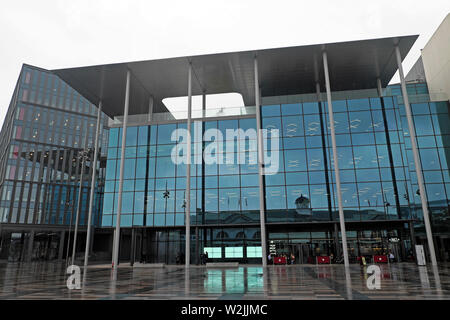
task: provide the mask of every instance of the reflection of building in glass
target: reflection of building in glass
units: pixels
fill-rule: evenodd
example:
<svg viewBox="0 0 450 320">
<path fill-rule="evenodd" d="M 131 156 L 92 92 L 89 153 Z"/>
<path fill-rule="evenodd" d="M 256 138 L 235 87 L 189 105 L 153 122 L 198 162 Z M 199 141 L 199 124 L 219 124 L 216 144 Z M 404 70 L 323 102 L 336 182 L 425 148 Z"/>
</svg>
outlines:
<svg viewBox="0 0 450 320">
<path fill-rule="evenodd" d="M 311 215 L 312 211 L 309 207 L 310 202 L 309 199 L 301 195 L 300 197 L 295 200 L 296 208 L 296 212 L 301 215 Z"/>
<path fill-rule="evenodd" d="M 85 182 L 82 187 L 79 225 L 81 233 L 85 233 L 88 208 L 89 181 L 92 174 L 92 167 L 89 162 L 84 166 L 85 171 L 81 172 L 82 165 L 78 155 L 85 148 L 93 148 L 96 124 L 97 108 L 58 77 L 49 71 L 27 65 L 23 65 L 0 135 L 2 151 L 0 169 L 1 196 L 0 207 L 0 224 L 1 238 L 0 259 L 19 260 L 49 260 L 66 257 L 67 248 L 70 240 L 69 233 L 73 233 L 79 193 L 79 180 L 82 174 Z M 102 193 L 108 129 L 103 127 L 107 122 L 107 117 L 103 114 L 100 141 L 101 149 L 101 169 L 94 174 L 98 177 L 95 194 L 93 223 L 98 227 L 101 221 Z M 80 250 L 85 239 L 79 241 Z"/>
</svg>

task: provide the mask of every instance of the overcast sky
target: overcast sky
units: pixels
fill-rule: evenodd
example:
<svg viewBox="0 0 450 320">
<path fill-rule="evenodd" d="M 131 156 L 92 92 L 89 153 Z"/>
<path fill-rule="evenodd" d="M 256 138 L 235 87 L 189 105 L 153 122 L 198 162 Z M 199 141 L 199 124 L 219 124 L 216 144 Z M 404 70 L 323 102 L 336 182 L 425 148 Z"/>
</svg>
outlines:
<svg viewBox="0 0 450 320">
<path fill-rule="evenodd" d="M 138 0 L 134 1 L 114 0 L 18 0 L 10 1 L 2 0 L 0 14 L 0 125 L 3 121 L 22 65 L 26 63 L 48 69 L 202 54 L 302 45 L 417 34 L 421 35 L 404 63 L 405 72 L 410 69 L 419 56 L 422 49 L 441 22 L 450 11 L 450 0 L 378 0 L 374 1 L 346 0 L 276 1 L 256 0 Z M 395 75 L 393 82 L 398 81 Z"/>
</svg>

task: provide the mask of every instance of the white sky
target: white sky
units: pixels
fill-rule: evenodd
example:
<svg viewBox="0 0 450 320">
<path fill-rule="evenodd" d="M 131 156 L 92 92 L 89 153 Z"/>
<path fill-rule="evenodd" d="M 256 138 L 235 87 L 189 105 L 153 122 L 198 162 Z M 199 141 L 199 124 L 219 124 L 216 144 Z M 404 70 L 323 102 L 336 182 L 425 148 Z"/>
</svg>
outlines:
<svg viewBox="0 0 450 320">
<path fill-rule="evenodd" d="M 137 0 L 72 0 L 0 0 L 0 125 L 3 121 L 23 62 L 48 69 L 193 55 L 345 41 L 416 34 L 421 35 L 404 63 L 405 73 L 409 70 L 420 55 L 421 50 L 450 10 L 450 0 L 379 0 L 373 1 L 351 0 L 298 0 L 294 1 L 282 0 Z"/>
</svg>

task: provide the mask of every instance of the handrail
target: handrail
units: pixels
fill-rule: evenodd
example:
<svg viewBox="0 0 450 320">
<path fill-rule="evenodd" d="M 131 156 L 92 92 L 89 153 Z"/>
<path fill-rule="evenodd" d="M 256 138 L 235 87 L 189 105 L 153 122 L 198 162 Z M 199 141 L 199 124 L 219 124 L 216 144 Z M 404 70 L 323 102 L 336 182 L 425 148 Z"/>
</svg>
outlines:
<svg viewBox="0 0 450 320">
<path fill-rule="evenodd" d="M 199 110 L 192 110 L 192 119 L 197 119 L 235 116 L 252 115 L 256 115 L 256 110 L 255 106 L 245 106 L 241 107 L 227 107 L 211 109 Z M 161 122 L 177 120 L 182 120 L 187 119 L 187 110 L 185 111 L 166 112 L 160 113 L 153 113 L 151 116 L 151 122 Z M 135 115 L 128 115 L 128 124 L 130 125 L 134 123 L 145 123 L 149 121 L 149 114 L 139 114 Z M 123 116 L 116 116 L 113 120 L 109 120 L 109 126 L 114 125 L 119 125 L 123 123 Z"/>
</svg>

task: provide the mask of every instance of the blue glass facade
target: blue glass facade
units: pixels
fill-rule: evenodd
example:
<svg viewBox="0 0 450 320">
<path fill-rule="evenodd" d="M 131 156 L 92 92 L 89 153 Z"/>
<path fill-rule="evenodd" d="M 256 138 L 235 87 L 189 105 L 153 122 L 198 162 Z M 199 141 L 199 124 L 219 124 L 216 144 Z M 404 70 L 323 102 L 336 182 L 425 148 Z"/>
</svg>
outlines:
<svg viewBox="0 0 450 320">
<path fill-rule="evenodd" d="M 424 243 L 425 236 L 420 198 L 407 123 L 399 84 L 387 87 L 384 98 L 361 97 L 361 92 L 340 93 L 333 105 L 344 211 L 351 259 L 364 255 L 380 254 L 395 249 L 388 239 L 399 238 L 398 255 L 406 259 L 415 239 Z M 53 74 L 36 68 L 24 66 L 0 138 L 4 151 L 2 155 L 0 201 L 0 221 L 3 225 L 56 226 L 62 231 L 73 227 L 77 206 L 81 164 L 78 154 L 87 135 L 87 145 L 92 148 L 97 109 Z M 265 104 L 261 108 L 261 122 L 269 137 L 277 130 L 279 135 L 278 145 L 268 142 L 265 149 L 269 155 L 278 155 L 277 169 L 263 179 L 264 210 L 269 249 L 278 255 L 294 253 L 299 262 L 311 262 L 315 256 L 336 253 L 339 247 L 338 210 L 334 168 L 327 103 L 300 96 L 298 102 Z M 256 130 L 255 114 L 196 120 L 190 135 L 202 137 L 209 129 L 217 129 L 220 135 L 195 141 L 192 146 L 190 218 L 192 228 L 191 255 L 197 262 L 199 252 L 208 251 L 212 260 L 259 262 L 262 256 L 260 226 L 260 193 L 255 136 L 240 133 L 234 137 L 227 136 L 227 130 Z M 186 190 L 186 165 L 173 163 L 172 152 L 182 153 L 186 145 L 170 139 L 175 129 L 186 129 L 186 120 L 169 120 L 128 126 L 126 138 L 121 218 L 122 235 L 134 239 L 135 258 L 144 261 L 174 263 L 184 254 Z M 434 235 L 443 239 L 450 234 L 448 202 L 450 195 L 450 119 L 448 102 L 430 102 L 426 84 L 414 83 L 407 86 L 410 99 Z M 106 116 L 102 115 L 99 168 L 94 205 L 94 223 L 98 230 L 110 235 L 116 224 L 122 135 L 122 128 L 114 124 L 108 129 Z M 82 191 L 80 226 L 85 226 L 88 208 L 91 166 L 87 160 Z M 213 150 L 213 157 L 223 163 L 202 162 L 202 151 Z M 270 101 L 285 101 L 284 97 L 270 97 Z M 444 250 L 446 244 L 438 243 L 438 250 Z M 7 237 L 13 243 L 12 232 Z"/>
<path fill-rule="evenodd" d="M 184 226 L 184 204 L 186 184 L 186 164 L 174 165 L 170 154 L 177 143 L 169 138 L 175 129 L 186 128 L 185 123 L 132 127 L 128 127 L 125 155 L 123 200 L 122 205 L 121 226 Z M 248 159 L 256 159 L 256 150 L 249 150 L 250 140 L 244 141 L 246 148 L 240 153 L 236 140 L 234 152 L 227 152 L 227 140 L 221 140 L 218 151 L 224 159 L 234 159 L 233 164 L 197 164 L 191 166 L 191 224 L 234 224 L 257 223 L 259 219 L 258 167 Z M 121 128 L 112 128 L 110 133 L 105 188 L 105 203 L 103 210 L 102 226 L 115 226 L 115 215 L 117 211 L 117 198 L 120 160 Z M 204 129 L 216 128 L 226 137 L 226 129 L 249 128 L 256 128 L 256 120 L 251 118 L 244 119 L 211 121 L 204 122 Z M 193 159 L 201 154 L 202 147 L 207 148 L 209 144 L 205 142 L 204 146 L 192 145 Z M 244 164 L 237 164 L 240 157 L 247 159 Z M 167 189 L 169 196 L 165 199 L 164 194 Z"/>
<path fill-rule="evenodd" d="M 370 252 L 384 252 L 389 246 L 388 237 L 400 237 L 406 241 L 401 249 L 405 252 L 412 247 L 407 235 L 409 221 L 414 221 L 418 237 L 423 236 L 421 207 L 407 127 L 399 86 L 387 88 L 388 95 L 383 98 L 364 98 L 333 101 L 333 105 L 345 220 L 354 223 L 381 222 L 375 227 L 371 226 L 348 232 L 351 254 L 358 256 L 364 251 L 360 242 L 364 240 L 382 239 Z M 336 232 L 332 227 L 338 220 L 336 190 L 327 103 L 312 102 L 266 105 L 262 106 L 262 127 L 270 133 L 276 128 L 279 132 L 279 145 L 275 149 L 270 143 L 267 152 L 280 155 L 277 173 L 264 176 L 265 213 L 270 243 L 275 243 L 276 247 L 299 242 L 314 244 L 307 250 L 323 253 L 335 250 Z M 245 146 L 244 153 L 236 142 L 234 151 L 227 150 L 226 129 L 256 129 L 256 119 L 246 116 L 233 119 L 202 122 L 203 127 L 196 130 L 218 129 L 224 137 L 218 144 L 218 151 L 224 158 L 235 159 L 232 164 L 195 164 L 191 166 L 191 226 L 200 228 L 197 245 L 210 251 L 215 258 L 252 258 L 252 252 L 260 250 L 258 167 L 251 159 L 256 159 L 256 151 L 248 137 L 236 137 Z M 182 231 L 184 224 L 184 206 L 186 182 L 186 169 L 184 164 L 175 165 L 170 157 L 176 142 L 169 139 L 175 129 L 186 128 L 186 122 L 137 126 L 127 128 L 121 227 L 152 227 L 156 230 L 169 227 Z M 449 108 L 447 102 L 428 102 L 426 84 L 409 84 L 408 89 L 412 102 L 412 108 L 430 208 L 433 213 L 434 232 L 449 233 L 447 224 L 449 191 Z M 115 227 L 117 208 L 121 137 L 121 128 L 112 128 L 109 139 L 102 227 Z M 332 223 L 317 232 L 294 232 L 292 225 L 304 226 L 310 222 Z M 212 143 L 208 140 L 192 146 L 193 160 Z M 247 159 L 243 165 L 236 162 L 239 158 Z M 279 233 L 280 226 L 286 229 Z"/>
<path fill-rule="evenodd" d="M 55 249 L 46 255 L 46 259 L 55 259 L 58 255 L 57 248 L 64 245 L 64 237 L 60 234 L 74 227 L 77 208 L 81 174 L 85 178 L 82 186 L 79 226 L 86 226 L 92 166 L 89 158 L 86 162 L 85 171 L 81 172 L 81 162 L 78 156 L 80 151 L 85 148 L 94 148 L 97 108 L 51 72 L 24 64 L 0 135 L 2 147 L 0 173 L 0 222 L 15 232 L 3 234 L 3 245 L 7 247 L 15 242 L 13 235 L 24 241 L 31 237 L 29 230 L 33 229 L 42 237 L 33 242 L 32 259 L 38 259 L 40 248 L 49 246 Z M 99 169 L 101 161 L 97 163 L 97 182 L 95 193 L 93 224 L 99 227 L 101 216 L 104 168 Z M 107 134 L 107 117 L 102 115 L 99 141 L 101 148 L 100 159 L 106 156 Z M 18 257 L 10 256 L 11 261 L 15 261 Z M 49 225 L 55 232 L 48 232 Z M 4 254 L 9 250 L 1 250 Z M 20 254 L 21 250 L 13 250 Z M 40 235 L 45 234 L 45 239 Z"/>
</svg>

